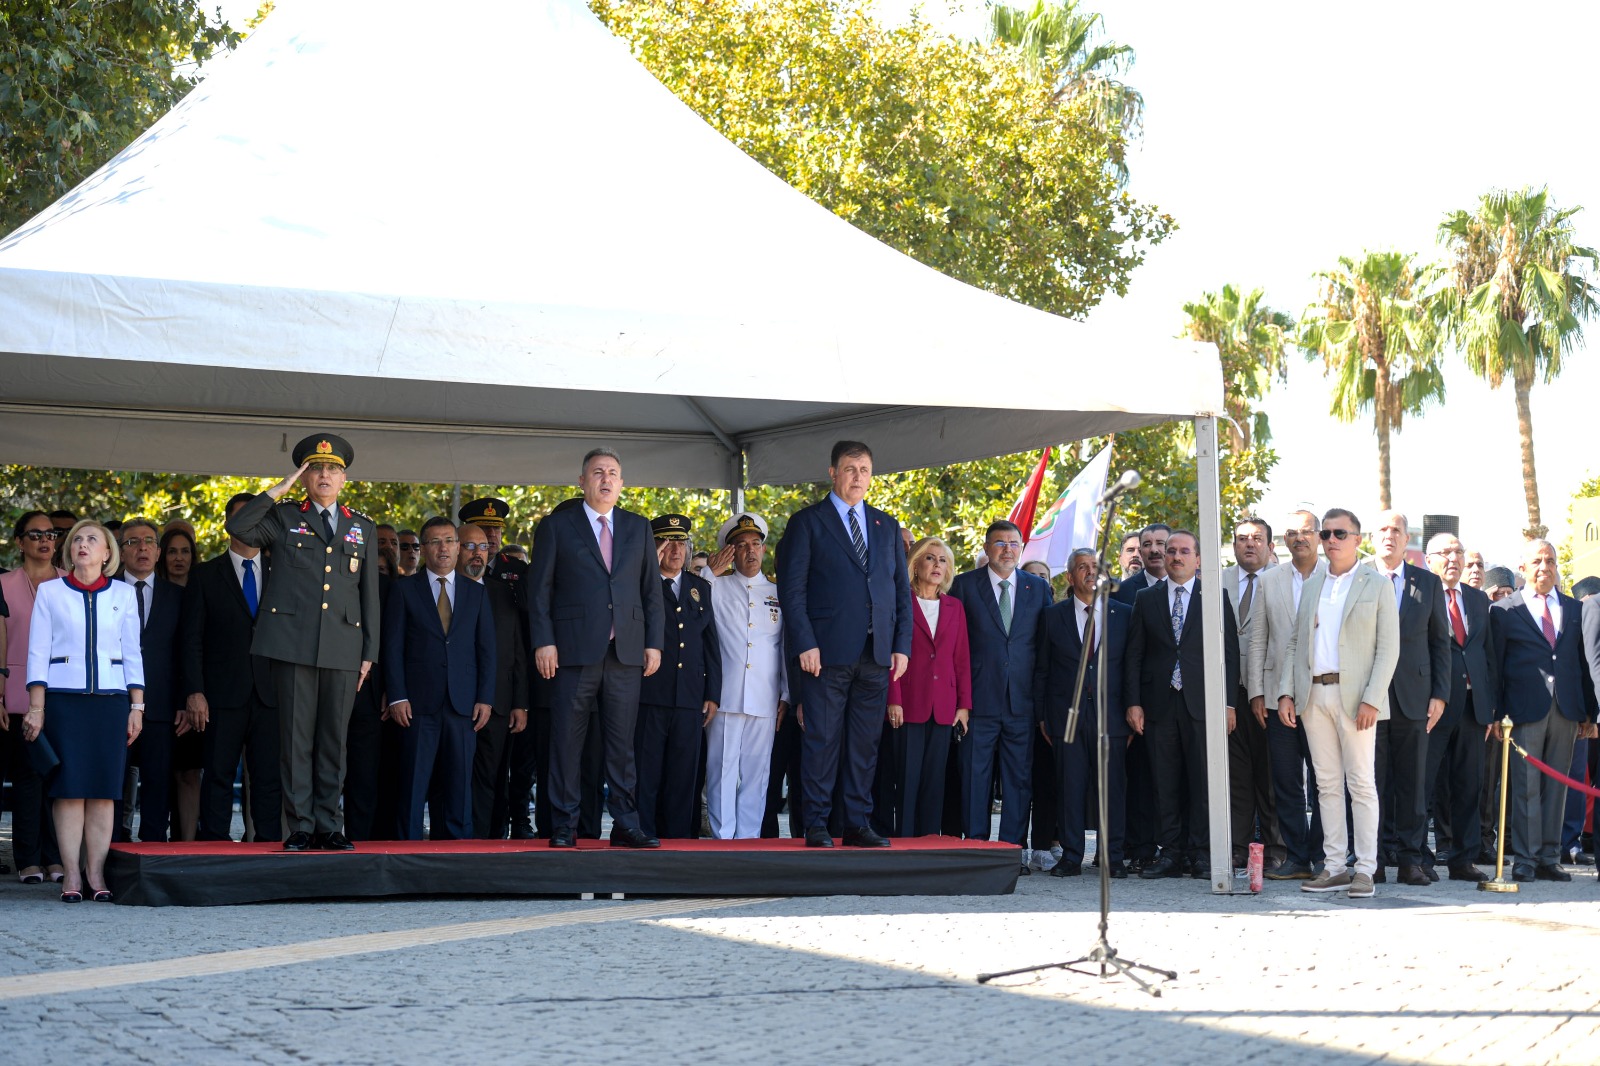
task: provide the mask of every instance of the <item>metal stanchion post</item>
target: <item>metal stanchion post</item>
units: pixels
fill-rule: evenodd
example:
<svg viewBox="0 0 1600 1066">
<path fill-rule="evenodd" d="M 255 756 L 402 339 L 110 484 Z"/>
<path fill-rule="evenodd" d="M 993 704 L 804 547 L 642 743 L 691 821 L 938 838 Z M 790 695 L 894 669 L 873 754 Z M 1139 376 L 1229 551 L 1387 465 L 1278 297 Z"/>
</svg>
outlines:
<svg viewBox="0 0 1600 1066">
<path fill-rule="evenodd" d="M 1508 776 L 1512 721 L 1507 715 L 1500 724 L 1502 743 L 1502 757 L 1497 844 L 1496 872 L 1494 880 L 1479 882 L 1478 889 L 1484 891 L 1517 893 L 1520 887 L 1513 881 L 1507 881 L 1504 876 L 1504 861 L 1506 838 L 1506 808 L 1509 783 Z"/>
</svg>

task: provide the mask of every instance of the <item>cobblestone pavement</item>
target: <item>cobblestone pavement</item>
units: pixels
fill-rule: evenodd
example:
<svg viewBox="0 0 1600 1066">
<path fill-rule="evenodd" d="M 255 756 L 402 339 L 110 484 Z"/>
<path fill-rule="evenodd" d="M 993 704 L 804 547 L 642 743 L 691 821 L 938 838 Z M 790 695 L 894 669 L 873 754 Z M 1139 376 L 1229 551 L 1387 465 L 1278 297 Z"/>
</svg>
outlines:
<svg viewBox="0 0 1600 1066">
<path fill-rule="evenodd" d="M 1095 942 L 1097 879 L 1027 876 L 1014 896 L 622 901 L 472 899 L 278 905 L 189 910 L 60 905 L 54 889 L 0 881 L 0 1044 L 8 1063 L 402 1063 L 443 1061 L 689 1063 L 784 1060 L 829 1063 L 960 1063 L 1067 1057 L 1098 1063 L 1283 1062 L 1296 1055 L 1316 1063 L 1593 1063 L 1600 1060 L 1600 987 L 1591 975 L 1600 945 L 1600 891 L 1593 868 L 1575 868 L 1572 884 L 1536 883 L 1503 897 L 1445 881 L 1422 889 L 1382 885 L 1373 901 L 1303 895 L 1294 883 L 1269 883 L 1261 896 L 1214 896 L 1197 880 L 1114 882 L 1111 943 L 1127 956 L 1179 973 L 1154 999 L 1123 978 L 1104 980 L 1056 969 L 977 985 L 977 973 L 1069 959 Z"/>
</svg>

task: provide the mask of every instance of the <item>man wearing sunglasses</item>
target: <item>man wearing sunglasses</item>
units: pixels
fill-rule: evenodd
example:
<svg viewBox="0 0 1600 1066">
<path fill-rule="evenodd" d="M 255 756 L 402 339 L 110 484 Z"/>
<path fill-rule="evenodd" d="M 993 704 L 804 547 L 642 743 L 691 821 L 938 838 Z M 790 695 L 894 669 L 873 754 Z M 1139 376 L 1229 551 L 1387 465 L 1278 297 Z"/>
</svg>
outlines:
<svg viewBox="0 0 1600 1066">
<path fill-rule="evenodd" d="M 1307 893 L 1346 890 L 1351 898 L 1371 898 L 1377 862 L 1379 807 L 1376 780 L 1376 724 L 1389 715 L 1389 687 L 1399 655 L 1398 610 L 1390 586 L 1375 569 L 1358 565 L 1359 521 L 1348 509 L 1332 508 L 1324 515 L 1320 536 L 1329 568 L 1306 579 L 1283 667 L 1277 713 L 1284 727 L 1304 730 L 1315 771 L 1324 838 L 1324 872 L 1300 886 Z M 1344 800 L 1348 789 L 1352 808 L 1354 841 L 1348 839 Z M 1354 872 L 1347 865 L 1347 843 L 1352 843 L 1356 861 Z"/>
<path fill-rule="evenodd" d="M 1407 516 L 1395 511 L 1382 512 L 1373 542 L 1378 554 L 1371 564 L 1388 583 L 1396 601 L 1400 633 L 1399 658 L 1391 684 L 1390 717 L 1376 727 L 1376 770 L 1380 801 L 1380 850 L 1375 882 L 1383 882 L 1385 863 L 1396 863 L 1398 883 L 1423 887 L 1431 882 L 1423 863 L 1427 818 L 1426 782 L 1429 735 L 1444 713 L 1450 695 L 1451 639 L 1442 583 L 1437 575 L 1405 560 L 1409 535 Z"/>
<path fill-rule="evenodd" d="M 417 572 L 421 563 L 422 544 L 419 535 L 414 531 L 405 529 L 398 532 L 398 548 L 399 576 L 409 576 Z"/>
</svg>

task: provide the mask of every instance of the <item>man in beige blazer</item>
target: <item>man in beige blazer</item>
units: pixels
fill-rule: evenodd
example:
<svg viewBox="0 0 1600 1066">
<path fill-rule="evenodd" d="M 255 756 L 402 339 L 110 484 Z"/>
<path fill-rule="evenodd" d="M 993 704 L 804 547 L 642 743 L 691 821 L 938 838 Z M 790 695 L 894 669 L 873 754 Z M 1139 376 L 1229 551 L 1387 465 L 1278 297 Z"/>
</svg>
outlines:
<svg viewBox="0 0 1600 1066">
<path fill-rule="evenodd" d="M 1285 657 L 1306 581 L 1325 572 L 1327 565 L 1317 554 L 1319 518 L 1311 512 L 1302 510 L 1290 513 L 1282 536 L 1290 554 L 1289 564 L 1265 569 L 1259 583 L 1259 605 L 1252 614 L 1245 674 L 1251 717 L 1265 728 L 1278 826 L 1286 857 L 1281 866 L 1267 868 L 1266 877 L 1275 880 L 1310 880 L 1314 875 L 1313 866 L 1321 864 L 1323 837 L 1314 773 L 1303 730 L 1284 725 L 1276 712 L 1276 701 L 1283 688 Z"/>
<path fill-rule="evenodd" d="M 1324 516 L 1320 535 L 1329 568 L 1305 582 L 1294 629 L 1286 651 L 1278 713 L 1285 726 L 1304 727 L 1317 781 L 1324 836 L 1325 870 L 1318 878 L 1301 883 L 1302 891 L 1327 892 L 1346 889 L 1350 898 L 1372 897 L 1377 860 L 1379 806 L 1376 779 L 1376 723 L 1389 714 L 1388 690 L 1399 656 L 1398 612 L 1391 585 L 1372 568 L 1358 566 L 1359 520 L 1348 510 L 1333 507 Z M 1344 803 L 1346 786 L 1351 797 L 1355 872 L 1347 869 L 1347 837 Z"/>
</svg>

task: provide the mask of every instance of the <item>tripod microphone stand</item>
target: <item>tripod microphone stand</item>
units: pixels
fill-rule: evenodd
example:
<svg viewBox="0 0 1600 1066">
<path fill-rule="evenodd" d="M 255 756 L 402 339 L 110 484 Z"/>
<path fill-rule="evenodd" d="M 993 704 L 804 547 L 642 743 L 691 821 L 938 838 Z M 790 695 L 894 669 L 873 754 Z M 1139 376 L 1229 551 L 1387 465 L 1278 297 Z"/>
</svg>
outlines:
<svg viewBox="0 0 1600 1066">
<path fill-rule="evenodd" d="M 1139 970 L 1175 981 L 1176 973 L 1122 957 L 1108 941 L 1110 906 L 1110 847 L 1108 781 L 1110 740 L 1107 735 L 1107 670 L 1109 630 L 1095 634 L 1097 645 L 1092 651 L 1096 659 L 1095 711 L 1098 730 L 1096 749 L 1098 822 L 1097 859 L 1100 892 L 1098 939 L 1086 953 L 1071 960 L 1023 967 L 999 972 L 979 974 L 977 980 L 980 985 L 1001 977 L 1058 968 L 1093 977 L 1095 971 L 1077 968 L 1082 964 L 1098 965 L 1098 977 L 1107 978 L 1113 971 L 1134 981 L 1140 989 L 1155 997 L 1161 996 L 1160 986 L 1144 978 Z M 1100 500 L 1106 507 L 1097 552 L 1099 569 L 1088 630 L 1097 614 L 1109 626 L 1109 600 L 1118 583 L 1111 577 L 1107 552 L 1117 498 L 1138 485 L 1141 477 L 1134 471 L 1128 471 Z M 1075 741 L 1090 654 L 1080 653 L 1078 671 L 1062 744 Z"/>
</svg>

